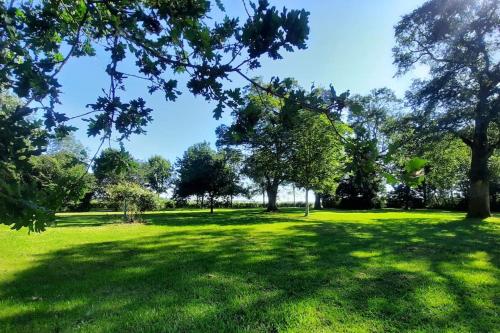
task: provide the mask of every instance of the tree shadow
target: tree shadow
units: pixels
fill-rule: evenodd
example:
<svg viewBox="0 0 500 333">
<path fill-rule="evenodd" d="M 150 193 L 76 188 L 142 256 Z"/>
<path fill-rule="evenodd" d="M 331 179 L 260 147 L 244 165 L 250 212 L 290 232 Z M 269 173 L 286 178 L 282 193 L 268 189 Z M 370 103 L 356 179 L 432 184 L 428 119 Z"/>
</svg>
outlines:
<svg viewBox="0 0 500 333">
<path fill-rule="evenodd" d="M 407 218 L 389 221 L 382 218 L 365 223 L 348 221 L 299 223 L 282 226 L 281 230 L 220 228 L 207 230 L 177 229 L 157 235 L 128 240 L 86 244 L 59 250 L 37 258 L 37 264 L 0 286 L 0 298 L 6 306 L 15 309 L 0 318 L 0 325 L 6 331 L 64 331 L 72 329 L 87 331 L 160 331 L 189 332 L 253 331 L 274 332 L 285 330 L 341 331 L 346 330 L 397 331 L 413 330 L 432 331 L 494 331 L 500 323 L 495 311 L 499 306 L 499 286 L 497 281 L 499 261 L 498 230 L 486 223 L 473 223 L 469 220 L 441 221 Z M 244 224 L 250 217 L 260 221 L 247 224 L 268 223 L 268 219 L 253 211 L 238 218 L 222 212 L 211 222 L 228 226 Z M 170 226 L 197 225 L 196 218 L 206 219 L 206 214 L 186 213 L 179 217 L 156 223 Z M 283 216 L 283 221 L 294 220 Z"/>
<path fill-rule="evenodd" d="M 164 212 L 149 212 L 143 215 L 143 223 L 150 225 L 177 226 L 198 226 L 209 225 L 230 226 L 277 223 L 288 222 L 292 222 L 299 218 L 303 212 L 299 209 L 288 208 L 278 213 L 269 213 L 259 209 L 231 210 L 222 210 L 211 213 L 205 210 L 199 210 L 195 211 L 191 210 L 175 210 Z M 58 218 L 54 227 L 62 228 L 67 227 L 87 227 L 100 226 L 112 224 L 124 223 L 120 213 L 113 213 L 100 215 L 92 214 L 77 214 L 64 216 Z M 284 215 L 281 213 L 292 214 L 297 214 L 297 216 Z"/>
</svg>

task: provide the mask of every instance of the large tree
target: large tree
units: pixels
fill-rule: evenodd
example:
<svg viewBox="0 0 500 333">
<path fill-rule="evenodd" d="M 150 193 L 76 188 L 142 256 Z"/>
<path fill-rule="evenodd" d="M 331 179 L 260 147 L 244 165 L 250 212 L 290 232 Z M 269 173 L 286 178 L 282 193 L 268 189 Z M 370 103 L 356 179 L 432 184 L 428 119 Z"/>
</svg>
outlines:
<svg viewBox="0 0 500 333">
<path fill-rule="evenodd" d="M 177 162 L 177 174 L 175 196 L 182 198 L 187 198 L 194 195 L 200 197 L 208 196 L 210 207 L 210 212 L 213 213 L 215 201 L 218 197 L 230 195 L 239 182 L 239 178 L 231 160 L 234 157 L 226 151 L 221 151 L 217 152 L 211 148 L 209 144 L 205 142 L 190 146 L 182 157 Z"/>
<path fill-rule="evenodd" d="M 395 28 L 396 44 L 394 55 L 399 75 L 405 74 L 416 65 L 425 65 L 429 70 L 428 78 L 415 81 L 408 100 L 415 109 L 415 116 L 421 120 L 419 130 L 437 134 L 452 133 L 461 138 L 471 149 L 470 183 L 468 216 L 483 218 L 490 215 L 489 198 L 488 160 L 500 143 L 499 127 L 500 123 L 500 65 L 499 61 L 500 25 L 499 0 L 479 0 L 475 1 L 457 0 L 430 0 L 409 14 L 404 16 Z"/>
<path fill-rule="evenodd" d="M 349 160 L 345 167 L 346 175 L 337 189 L 337 194 L 340 199 L 340 207 L 351 209 L 370 208 L 380 206 L 380 193 L 383 188 L 383 180 L 382 173 L 386 155 L 388 151 L 387 125 L 393 117 L 401 108 L 401 103 L 397 98 L 392 90 L 385 88 L 373 89 L 368 95 L 356 95 L 349 99 L 346 121 L 352 129 L 352 134 L 346 144 L 346 150 Z"/>
<path fill-rule="evenodd" d="M 252 179 L 259 182 L 263 180 L 268 199 L 267 211 L 277 211 L 277 196 L 279 186 L 291 178 L 291 150 L 293 139 L 291 131 L 293 127 L 293 119 L 298 109 L 296 104 L 284 103 L 281 99 L 270 93 L 259 91 L 261 90 L 250 85 L 246 98 L 246 103 L 243 107 L 236 109 L 233 113 L 234 120 L 230 126 L 220 126 L 217 130 L 218 138 L 218 145 L 239 146 L 247 155 L 244 171 Z"/>
<path fill-rule="evenodd" d="M 10 225 L 15 229 L 19 229 L 25 226 L 31 231 L 39 231 L 44 230 L 45 225 L 53 216 L 52 212 L 37 201 L 36 186 L 32 176 L 32 166 L 29 162 L 31 157 L 41 155 L 46 147 L 48 138 L 47 132 L 43 129 L 40 121 L 33 121 L 26 110 L 18 108 L 19 100 L 11 96 L 0 94 L 0 223 Z"/>
</svg>

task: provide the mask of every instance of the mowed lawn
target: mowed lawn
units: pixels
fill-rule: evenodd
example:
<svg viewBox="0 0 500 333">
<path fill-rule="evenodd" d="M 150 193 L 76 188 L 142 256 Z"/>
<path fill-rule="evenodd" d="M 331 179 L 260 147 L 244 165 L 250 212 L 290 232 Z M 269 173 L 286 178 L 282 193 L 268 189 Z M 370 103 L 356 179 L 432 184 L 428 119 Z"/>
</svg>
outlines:
<svg viewBox="0 0 500 333">
<path fill-rule="evenodd" d="M 145 224 L 119 224 L 119 215 L 91 214 L 61 214 L 57 225 L 40 234 L 28 235 L 26 231 L 11 231 L 5 226 L 0 227 L 0 331 L 5 332 L 293 332 L 492 332 L 500 330 L 500 216 L 481 221 L 464 219 L 464 214 L 426 211 L 407 212 L 395 211 L 353 212 L 327 211 L 313 212 L 309 218 L 304 218 L 300 210 L 285 210 L 280 213 L 268 214 L 255 210 L 220 210 L 212 215 L 205 211 L 174 211 L 147 215 Z"/>
</svg>

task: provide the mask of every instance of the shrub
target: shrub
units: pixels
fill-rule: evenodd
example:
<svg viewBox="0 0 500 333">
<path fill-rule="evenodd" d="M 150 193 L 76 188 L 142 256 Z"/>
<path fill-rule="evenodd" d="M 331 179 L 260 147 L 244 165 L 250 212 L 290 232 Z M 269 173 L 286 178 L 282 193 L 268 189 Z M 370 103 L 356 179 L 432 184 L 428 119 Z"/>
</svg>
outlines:
<svg viewBox="0 0 500 333">
<path fill-rule="evenodd" d="M 106 187 L 106 198 L 110 207 L 123 210 L 124 214 L 124 220 L 131 222 L 142 220 L 142 214 L 147 210 L 154 210 L 158 208 L 159 200 L 156 194 L 136 183 L 130 182 L 122 182 L 115 185 L 110 185 Z"/>
</svg>

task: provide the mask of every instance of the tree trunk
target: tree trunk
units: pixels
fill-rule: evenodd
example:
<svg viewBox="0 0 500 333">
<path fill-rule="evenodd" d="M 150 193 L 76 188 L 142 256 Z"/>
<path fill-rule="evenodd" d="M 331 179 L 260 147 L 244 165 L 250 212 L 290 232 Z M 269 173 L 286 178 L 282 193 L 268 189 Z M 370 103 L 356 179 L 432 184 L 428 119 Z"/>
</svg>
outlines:
<svg viewBox="0 0 500 333">
<path fill-rule="evenodd" d="M 278 210 L 277 205 L 277 199 L 278 185 L 276 184 L 268 184 L 266 187 L 267 197 L 268 195 L 267 211 L 270 212 L 276 211 Z"/>
<path fill-rule="evenodd" d="M 213 196 L 210 196 L 210 213 L 213 214 L 214 210 L 214 201 Z"/>
<path fill-rule="evenodd" d="M 322 209 L 321 200 L 321 194 L 317 193 L 315 193 L 315 200 L 314 209 L 317 210 Z"/>
<path fill-rule="evenodd" d="M 306 189 L 305 196 L 305 216 L 307 217 L 309 214 L 309 189 L 306 188 L 305 191 Z"/>
<path fill-rule="evenodd" d="M 294 208 L 296 206 L 296 202 L 295 189 L 295 184 L 292 185 L 293 195 L 293 204 Z"/>
<path fill-rule="evenodd" d="M 201 207 L 199 208 L 203 208 L 204 206 L 204 195 L 202 195 L 201 198 Z"/>
<path fill-rule="evenodd" d="M 469 199 L 468 212 L 467 216 L 473 218 L 485 218 L 490 216 L 489 180 L 488 173 L 488 159 L 489 155 L 486 134 L 478 133 L 477 123 L 476 128 L 475 139 L 471 147 L 472 154 L 470 174 L 470 182 Z"/>
<path fill-rule="evenodd" d="M 263 187 L 262 194 L 262 206 L 265 207 L 266 207 L 265 198 L 265 190 Z"/>
</svg>

